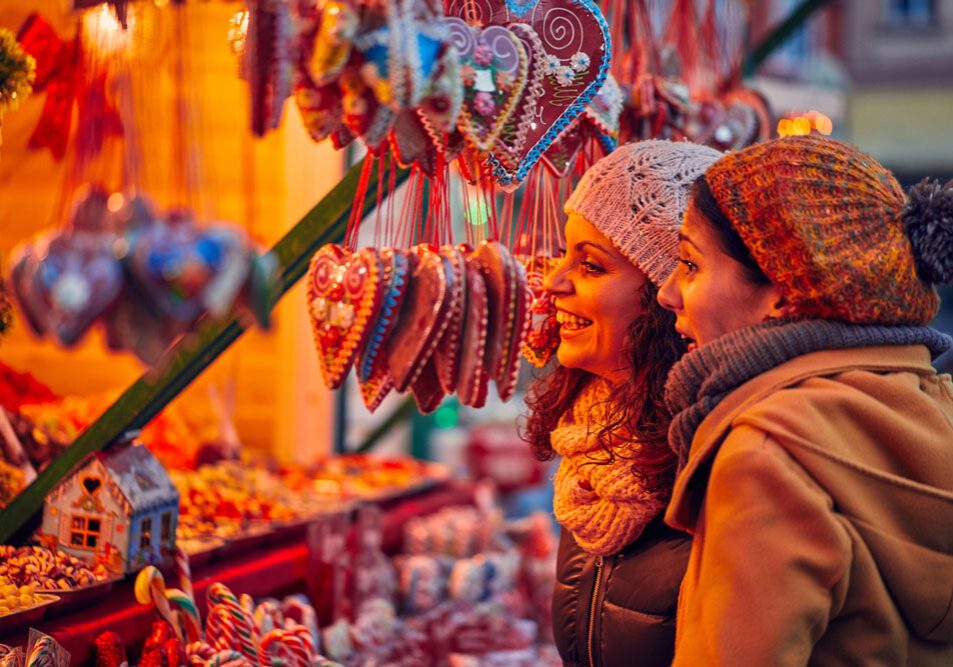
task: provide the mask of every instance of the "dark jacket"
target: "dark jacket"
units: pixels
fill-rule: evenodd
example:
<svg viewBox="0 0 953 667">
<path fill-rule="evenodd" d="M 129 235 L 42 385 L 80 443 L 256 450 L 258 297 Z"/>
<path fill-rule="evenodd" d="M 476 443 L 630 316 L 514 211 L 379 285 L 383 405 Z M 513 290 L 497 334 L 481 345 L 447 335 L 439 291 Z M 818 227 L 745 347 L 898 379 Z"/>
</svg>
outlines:
<svg viewBox="0 0 953 667">
<path fill-rule="evenodd" d="M 562 529 L 557 562 L 557 575 L 553 598 L 553 627 L 556 644 L 566 667 L 669 667 L 673 656 L 675 636 L 675 618 L 678 593 L 690 550 L 690 537 L 670 528 L 658 517 L 648 525 L 642 535 L 619 554 L 602 558 L 583 551 L 568 531 Z"/>
</svg>

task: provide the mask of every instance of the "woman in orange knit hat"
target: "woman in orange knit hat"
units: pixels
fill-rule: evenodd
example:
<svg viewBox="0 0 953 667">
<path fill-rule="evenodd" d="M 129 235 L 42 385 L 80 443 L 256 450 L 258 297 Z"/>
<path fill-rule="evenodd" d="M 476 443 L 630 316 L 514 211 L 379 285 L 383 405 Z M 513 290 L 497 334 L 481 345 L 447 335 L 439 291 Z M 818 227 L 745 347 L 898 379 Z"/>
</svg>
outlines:
<svg viewBox="0 0 953 667">
<path fill-rule="evenodd" d="M 659 303 L 676 313 L 676 328 L 689 343 L 689 352 L 673 367 L 666 385 L 666 400 L 674 415 L 669 438 L 680 464 L 665 522 L 694 536 L 687 572 L 680 594 L 674 665 L 952 665 L 953 655 L 953 384 L 949 375 L 937 375 L 929 361 L 953 345 L 949 337 L 929 327 L 940 303 L 934 285 L 953 283 L 953 184 L 921 183 L 906 198 L 894 177 L 871 157 L 837 141 L 809 136 L 772 140 L 723 157 L 697 181 L 680 233 L 680 266 L 659 291 Z"/>
<path fill-rule="evenodd" d="M 582 667 L 660 667 L 670 664 L 674 645 L 674 616 L 677 594 L 688 556 L 688 537 L 665 526 L 661 516 L 671 491 L 675 461 L 666 439 L 670 416 L 664 404 L 663 387 L 669 368 L 685 350 L 672 326 L 674 318 L 655 299 L 657 288 L 677 265 L 678 226 L 694 180 L 721 155 L 715 150 L 688 142 L 645 141 L 622 146 L 588 170 L 567 202 L 566 253 L 544 282 L 557 310 L 559 329 L 558 363 L 548 377 L 532 386 L 528 402 L 532 410 L 523 433 L 541 459 L 562 456 L 554 481 L 554 513 L 562 527 L 553 604 L 554 637 L 565 665 Z"/>
</svg>

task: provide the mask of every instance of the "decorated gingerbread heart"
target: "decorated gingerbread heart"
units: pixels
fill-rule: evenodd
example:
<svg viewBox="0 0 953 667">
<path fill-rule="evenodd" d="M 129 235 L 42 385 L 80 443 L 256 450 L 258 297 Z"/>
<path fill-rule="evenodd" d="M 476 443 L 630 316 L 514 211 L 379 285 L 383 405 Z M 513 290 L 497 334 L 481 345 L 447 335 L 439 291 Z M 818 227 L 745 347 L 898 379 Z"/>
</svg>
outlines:
<svg viewBox="0 0 953 667">
<path fill-rule="evenodd" d="M 453 276 L 448 277 L 444 262 L 440 255 L 432 251 L 420 248 L 418 262 L 413 272 L 407 295 L 402 306 L 397 325 L 387 344 L 387 356 L 390 375 L 397 391 L 405 391 L 420 372 L 432 353 L 447 324 L 448 282 Z"/>
<path fill-rule="evenodd" d="M 463 101 L 458 125 L 469 142 L 478 150 L 490 150 L 514 113 L 526 86 L 529 60 L 526 49 L 521 40 L 508 28 L 498 25 L 480 27 L 468 25 L 462 18 L 447 16 L 442 23 L 449 29 L 450 39 L 460 58 L 460 74 L 463 85 Z"/>
<path fill-rule="evenodd" d="M 122 269 L 113 252 L 115 236 L 78 232 L 55 234 L 41 242 L 36 249 L 39 257 L 32 280 L 36 303 L 40 306 L 46 330 L 65 346 L 73 345 L 82 337 L 94 322 L 114 305 L 123 287 L 124 281 Z"/>
<path fill-rule="evenodd" d="M 558 262 L 558 258 L 537 255 L 518 257 L 526 272 L 528 288 L 532 297 L 528 315 L 527 331 L 522 348 L 523 355 L 534 367 L 544 367 L 555 353 L 559 344 L 558 330 L 559 326 L 556 317 L 556 310 L 548 293 L 543 290 L 543 281 L 546 274 L 553 269 Z"/>
<path fill-rule="evenodd" d="M 258 136 L 263 136 L 268 130 L 276 128 L 280 123 L 285 99 L 292 94 L 292 75 L 293 65 L 290 52 L 292 41 L 292 22 L 289 3 L 279 0 L 248 0 L 248 22 L 243 57 L 243 71 L 249 83 L 251 107 L 251 130 Z"/>
<path fill-rule="evenodd" d="M 368 337 L 373 319 L 379 308 L 383 291 L 381 260 L 376 250 L 366 247 L 352 254 L 333 243 L 320 248 L 312 259 L 308 272 L 307 295 L 312 327 L 325 382 L 330 389 L 339 387 Z"/>
<path fill-rule="evenodd" d="M 484 31 L 493 26 L 509 27 L 512 23 L 524 23 L 536 32 L 542 45 L 543 93 L 533 115 L 525 120 L 529 127 L 522 147 L 517 153 L 518 159 L 514 168 L 507 167 L 495 155 L 489 157 L 497 182 L 504 186 L 520 182 L 564 129 L 583 112 L 584 107 L 603 84 L 611 58 L 610 38 L 607 23 L 596 5 L 590 0 L 448 0 L 447 15 L 483 26 Z"/>
<path fill-rule="evenodd" d="M 490 376 L 486 363 L 488 334 L 490 324 L 487 286 L 478 260 L 472 255 L 466 255 L 465 260 L 467 275 L 467 293 L 461 344 L 459 376 L 456 388 L 458 396 L 462 404 L 477 408 L 482 407 L 486 401 Z"/>
<path fill-rule="evenodd" d="M 461 347 L 466 306 L 467 288 L 467 274 L 465 258 L 459 250 L 452 246 L 445 246 L 440 249 L 440 254 L 449 261 L 449 267 L 454 275 L 454 292 L 451 296 L 451 305 L 447 314 L 448 321 L 446 329 L 438 344 L 433 356 L 436 378 L 446 394 L 454 393 L 458 381 Z"/>
</svg>

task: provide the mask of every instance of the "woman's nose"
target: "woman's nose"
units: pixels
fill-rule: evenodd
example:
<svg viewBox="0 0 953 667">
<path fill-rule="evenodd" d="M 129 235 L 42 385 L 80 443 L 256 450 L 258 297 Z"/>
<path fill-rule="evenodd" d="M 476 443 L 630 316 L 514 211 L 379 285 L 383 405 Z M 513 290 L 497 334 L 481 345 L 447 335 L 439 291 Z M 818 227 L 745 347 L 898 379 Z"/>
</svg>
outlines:
<svg viewBox="0 0 953 667">
<path fill-rule="evenodd" d="M 677 285 L 677 279 L 676 274 L 674 271 L 661 286 L 658 291 L 657 298 L 658 303 L 663 307 L 671 311 L 677 311 L 680 307 L 680 292 Z"/>
<path fill-rule="evenodd" d="M 544 277 L 543 286 L 544 290 L 553 294 L 564 294 L 570 292 L 572 287 L 567 275 L 566 259 L 562 258 L 552 270 Z"/>
</svg>

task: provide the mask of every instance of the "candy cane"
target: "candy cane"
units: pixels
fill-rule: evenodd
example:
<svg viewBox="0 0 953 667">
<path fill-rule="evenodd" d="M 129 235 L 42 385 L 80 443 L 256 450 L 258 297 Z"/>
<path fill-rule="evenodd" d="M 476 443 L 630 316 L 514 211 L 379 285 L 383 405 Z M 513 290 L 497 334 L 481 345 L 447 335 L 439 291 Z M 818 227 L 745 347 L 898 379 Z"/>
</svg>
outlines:
<svg viewBox="0 0 953 667">
<path fill-rule="evenodd" d="M 255 609 L 253 613 L 253 620 L 256 632 L 259 638 L 265 635 L 276 627 L 280 628 L 284 620 L 283 615 L 279 609 L 275 600 L 263 600 Z"/>
<path fill-rule="evenodd" d="M 277 667 L 281 665 L 290 665 L 294 667 L 308 667 L 310 663 L 301 640 L 292 634 L 282 629 L 274 629 L 263 638 L 259 645 L 258 657 L 262 667 Z"/>
<path fill-rule="evenodd" d="M 252 623 L 250 616 L 245 612 L 244 608 L 228 587 L 219 582 L 215 582 L 209 588 L 207 594 L 209 605 L 223 605 L 232 617 L 234 622 L 234 626 L 238 639 L 238 646 L 236 646 L 240 653 L 253 663 L 257 658 L 257 653 L 254 645 Z"/>
<path fill-rule="evenodd" d="M 234 665 L 250 665 L 249 661 L 240 653 L 234 650 L 229 649 L 216 652 L 211 658 L 205 662 L 205 667 L 223 667 L 227 664 Z"/>
<path fill-rule="evenodd" d="M 182 629 L 183 634 L 187 637 L 189 642 L 200 640 L 202 636 L 201 618 L 192 598 L 182 591 L 178 589 L 170 589 L 166 591 L 166 597 L 172 608 L 176 611 L 180 621 L 179 625 Z"/>
<path fill-rule="evenodd" d="M 208 660 L 217 652 L 213 647 L 203 641 L 195 641 L 190 643 L 186 647 L 186 653 L 189 663 L 193 667 L 203 667 Z"/>
<path fill-rule="evenodd" d="M 310 631 L 305 626 L 299 625 L 295 625 L 290 628 L 286 628 L 286 632 L 292 636 L 300 642 L 304 650 L 304 657 L 306 666 L 310 665 L 317 653 L 317 651 L 312 640 Z"/>
<path fill-rule="evenodd" d="M 139 572 L 135 582 L 134 591 L 136 599 L 140 604 L 147 605 L 151 602 L 156 608 L 161 617 L 174 629 L 179 640 L 185 642 L 181 628 L 174 615 L 167 599 L 164 579 L 160 571 L 153 566 L 148 566 Z"/>
<path fill-rule="evenodd" d="M 195 604 L 193 586 L 190 568 L 190 560 L 187 552 L 182 548 L 177 545 L 175 555 L 175 563 L 179 577 L 181 589 L 188 598 Z"/>
<path fill-rule="evenodd" d="M 320 635 L 317 616 L 314 608 L 303 594 L 297 594 L 285 597 L 282 604 L 282 612 L 286 617 L 290 616 L 294 619 L 296 611 L 301 620 L 295 618 L 295 621 L 307 628 L 311 635 L 312 645 L 317 653 L 320 649 Z"/>
<path fill-rule="evenodd" d="M 55 646 L 52 637 L 45 635 L 41 635 L 34 643 L 26 664 L 29 667 L 54 667 L 54 650 Z"/>
<path fill-rule="evenodd" d="M 237 649 L 239 641 L 233 617 L 223 605 L 216 605 L 210 609 L 207 620 L 206 635 L 206 641 L 217 650 L 222 650 L 230 648 Z"/>
</svg>

